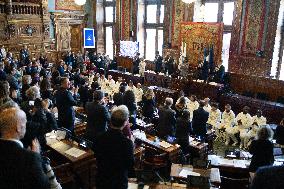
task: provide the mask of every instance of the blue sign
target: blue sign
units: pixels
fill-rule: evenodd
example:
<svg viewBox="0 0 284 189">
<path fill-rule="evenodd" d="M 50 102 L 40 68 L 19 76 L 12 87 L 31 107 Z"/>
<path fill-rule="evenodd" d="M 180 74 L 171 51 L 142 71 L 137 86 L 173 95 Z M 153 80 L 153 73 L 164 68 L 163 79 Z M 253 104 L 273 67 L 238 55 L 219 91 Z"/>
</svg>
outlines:
<svg viewBox="0 0 284 189">
<path fill-rule="evenodd" d="M 84 48 L 95 48 L 95 36 L 94 29 L 88 28 L 84 28 Z"/>
</svg>

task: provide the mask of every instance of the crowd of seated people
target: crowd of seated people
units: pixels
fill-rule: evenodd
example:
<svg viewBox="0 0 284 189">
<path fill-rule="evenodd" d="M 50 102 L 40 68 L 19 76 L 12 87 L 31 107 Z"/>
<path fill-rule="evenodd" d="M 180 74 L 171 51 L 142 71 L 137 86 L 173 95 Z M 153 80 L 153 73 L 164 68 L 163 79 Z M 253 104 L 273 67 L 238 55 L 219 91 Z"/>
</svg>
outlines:
<svg viewBox="0 0 284 189">
<path fill-rule="evenodd" d="M 80 54 L 68 53 L 64 59 L 53 65 L 47 65 L 45 58 L 41 56 L 37 59 L 30 60 L 28 50 L 24 46 L 19 62 L 10 55 L 1 59 L 0 64 L 0 121 L 1 141 L 0 147 L 5 151 L 5 144 L 14 141 L 22 147 L 26 150 L 14 149 L 31 156 L 32 161 L 43 161 L 39 154 L 39 145 L 44 151 L 46 147 L 45 134 L 59 127 L 63 127 L 74 133 L 75 121 L 75 113 L 74 106 L 83 106 L 87 114 L 87 125 L 85 137 L 94 143 L 94 149 L 98 154 L 98 163 L 103 163 L 98 167 L 100 172 L 98 179 L 108 185 L 106 178 L 114 176 L 112 174 L 103 172 L 105 168 L 110 168 L 106 164 L 117 159 L 121 162 L 121 166 L 112 167 L 123 176 L 116 183 L 124 188 L 127 176 L 127 171 L 133 164 L 132 144 L 133 138 L 131 130 L 136 129 L 136 121 L 139 107 L 141 107 L 141 117 L 151 122 L 158 115 L 157 135 L 164 139 L 170 136 L 176 137 L 183 150 L 187 150 L 189 134 L 198 137 L 202 140 L 206 140 L 207 131 L 211 128 L 216 131 L 217 137 L 225 139 L 227 146 L 233 141 L 233 145 L 240 144 L 240 148 L 249 148 L 251 142 L 251 151 L 256 143 L 251 141 L 257 137 L 260 127 L 266 125 L 266 120 L 260 110 L 252 117 L 249 113 L 249 108 L 245 107 L 236 117 L 229 104 L 225 106 L 225 111 L 221 113 L 217 103 L 210 103 L 210 99 L 198 100 L 194 94 L 188 98 L 183 94 L 175 103 L 172 98 L 166 98 L 162 108 L 157 105 L 154 91 L 150 89 L 144 90 L 141 84 L 134 85 L 131 81 L 127 83 L 120 78 L 115 82 L 110 74 L 106 79 L 104 74 L 100 74 L 95 71 L 99 68 L 107 68 L 102 63 L 103 55 L 97 54 L 88 55 L 87 51 L 84 55 Z M 43 170 L 34 170 L 42 174 L 41 185 L 46 182 Z M 109 147 L 104 141 L 114 141 L 116 147 Z M 53 183 L 47 182 L 47 186 L 51 184 L 60 186 L 54 179 Z M 4 119 L 4 115 L 15 118 L 10 120 Z M 0 158 L 2 171 L 2 162 L 6 162 L 5 158 Z M 11 130 L 7 125 L 12 125 L 17 128 Z M 119 155 L 113 157 L 109 154 L 117 153 Z M 126 150 L 117 152 L 118 147 Z M 35 182 L 35 188 L 47 188 L 45 187 L 38 187 Z M 100 184 L 97 188 L 105 188 Z M 111 102 L 112 106 L 108 106 Z"/>
</svg>

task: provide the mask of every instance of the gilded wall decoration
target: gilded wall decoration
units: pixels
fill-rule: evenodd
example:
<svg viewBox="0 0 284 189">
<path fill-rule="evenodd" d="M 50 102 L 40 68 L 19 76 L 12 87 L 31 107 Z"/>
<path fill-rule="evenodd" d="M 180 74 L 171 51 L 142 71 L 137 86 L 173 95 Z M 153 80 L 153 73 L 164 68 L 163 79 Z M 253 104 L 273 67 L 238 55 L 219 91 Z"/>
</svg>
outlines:
<svg viewBox="0 0 284 189">
<path fill-rule="evenodd" d="M 83 10 L 83 6 L 79 6 L 75 4 L 74 0 L 55 0 L 55 9 L 58 10 L 76 11 L 81 11 Z"/>
<path fill-rule="evenodd" d="M 189 60 L 189 64 L 193 66 L 197 66 L 200 61 L 203 61 L 204 57 L 204 48 L 208 48 L 213 45 L 214 51 L 214 63 L 217 64 L 221 64 L 222 45 L 223 33 L 223 24 L 221 23 L 203 23 L 187 22 L 183 22 L 185 23 L 181 23 L 180 38 L 180 47 L 182 46 L 182 42 L 185 47 L 186 53 L 186 55 Z"/>
</svg>

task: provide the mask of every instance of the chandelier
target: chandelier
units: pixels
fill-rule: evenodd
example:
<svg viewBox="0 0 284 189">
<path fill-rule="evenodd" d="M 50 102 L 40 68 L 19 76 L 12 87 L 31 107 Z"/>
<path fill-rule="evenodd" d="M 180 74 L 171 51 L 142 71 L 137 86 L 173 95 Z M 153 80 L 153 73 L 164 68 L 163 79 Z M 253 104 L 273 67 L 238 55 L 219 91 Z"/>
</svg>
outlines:
<svg viewBox="0 0 284 189">
<path fill-rule="evenodd" d="M 79 5 L 80 6 L 84 5 L 86 2 L 86 0 L 74 0 L 75 4 Z"/>
<path fill-rule="evenodd" d="M 182 0 L 182 2 L 190 4 L 196 1 L 197 0 Z"/>
</svg>

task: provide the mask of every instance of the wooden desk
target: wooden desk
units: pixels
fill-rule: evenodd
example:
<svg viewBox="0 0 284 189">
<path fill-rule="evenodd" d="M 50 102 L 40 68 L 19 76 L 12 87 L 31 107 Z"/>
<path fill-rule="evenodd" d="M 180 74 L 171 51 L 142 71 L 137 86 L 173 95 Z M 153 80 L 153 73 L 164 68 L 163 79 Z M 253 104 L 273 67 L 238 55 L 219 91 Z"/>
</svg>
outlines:
<svg viewBox="0 0 284 189">
<path fill-rule="evenodd" d="M 85 122 L 81 123 L 75 124 L 74 131 L 75 135 L 81 137 L 82 135 L 83 137 L 86 131 L 87 124 L 88 123 Z"/>
<path fill-rule="evenodd" d="M 163 105 L 166 98 L 168 97 L 173 98 L 174 102 L 176 102 L 178 98 L 179 94 L 180 93 L 176 90 L 172 90 L 167 88 L 165 88 L 154 86 L 150 86 L 147 88 L 151 89 L 155 92 L 156 100 L 159 105 Z"/>
<path fill-rule="evenodd" d="M 162 147 L 160 144 L 155 142 L 155 137 L 150 135 L 146 135 L 146 139 L 140 138 L 136 138 L 135 142 L 140 142 L 156 149 L 162 152 L 163 153 L 167 153 L 169 155 L 169 159 L 172 161 L 178 160 L 177 159 L 179 154 L 180 148 L 180 146 L 178 145 L 172 145 L 171 147 L 167 148 Z M 158 140 L 161 142 L 164 140 Z"/>
<path fill-rule="evenodd" d="M 136 85 L 138 83 L 143 84 L 144 82 L 143 77 L 136 75 L 132 75 L 132 74 L 128 72 L 129 73 L 125 73 L 121 71 L 115 70 L 109 70 L 108 73 L 110 76 L 111 74 L 113 78 L 116 82 L 118 79 L 118 77 L 120 77 L 126 81 L 128 84 L 130 80 Z"/>
<path fill-rule="evenodd" d="M 55 167 L 66 164 L 66 163 L 70 164 L 72 170 L 69 174 L 73 175 L 74 174 L 78 175 L 79 178 L 86 188 L 91 188 L 94 184 L 95 183 L 93 174 L 94 175 L 96 171 L 96 164 L 93 151 L 89 150 L 85 150 L 86 153 L 76 158 L 65 153 L 70 148 L 74 147 L 78 148 L 78 146 L 72 142 L 65 140 L 59 141 L 55 139 L 47 144 L 49 151 L 50 152 L 46 155 L 51 159 L 52 163 L 52 166 Z M 60 170 L 61 169 L 56 169 L 55 174 L 57 177 L 57 171 L 59 174 Z M 58 179 L 61 180 L 61 178 Z"/>
<path fill-rule="evenodd" d="M 199 82 L 190 78 L 173 78 L 168 76 L 162 75 L 157 74 L 151 71 L 146 71 L 145 74 L 145 85 L 148 86 L 156 86 L 164 88 L 168 88 L 178 90 L 182 90 L 187 94 L 193 94 L 197 96 L 198 98 L 202 99 L 206 97 L 210 97 L 209 98 L 214 101 L 218 101 L 219 97 L 220 94 L 223 89 L 223 85 L 222 84 L 212 83 L 205 83 L 202 81 Z"/>
<path fill-rule="evenodd" d="M 214 157 L 216 156 L 208 156 L 208 159 L 211 160 L 211 166 L 219 169 L 222 177 L 223 176 L 235 178 L 244 178 L 249 177 L 249 169 L 248 167 L 250 163 L 250 160 L 232 159 L 225 158 L 218 156 L 216 157 L 220 159 L 218 160 L 217 161 Z M 245 166 L 240 166 L 238 165 L 242 164 Z"/>
<path fill-rule="evenodd" d="M 183 168 L 187 168 L 192 169 L 192 171 L 200 174 L 200 176 L 207 177 L 209 178 L 211 183 L 216 184 L 219 186 L 221 184 L 221 180 L 220 173 L 218 168 L 204 169 L 198 169 L 194 168 L 190 165 L 172 164 L 171 169 L 171 174 L 170 172 L 171 177 L 180 178 L 184 178 L 180 176 L 179 175 Z"/>
</svg>

